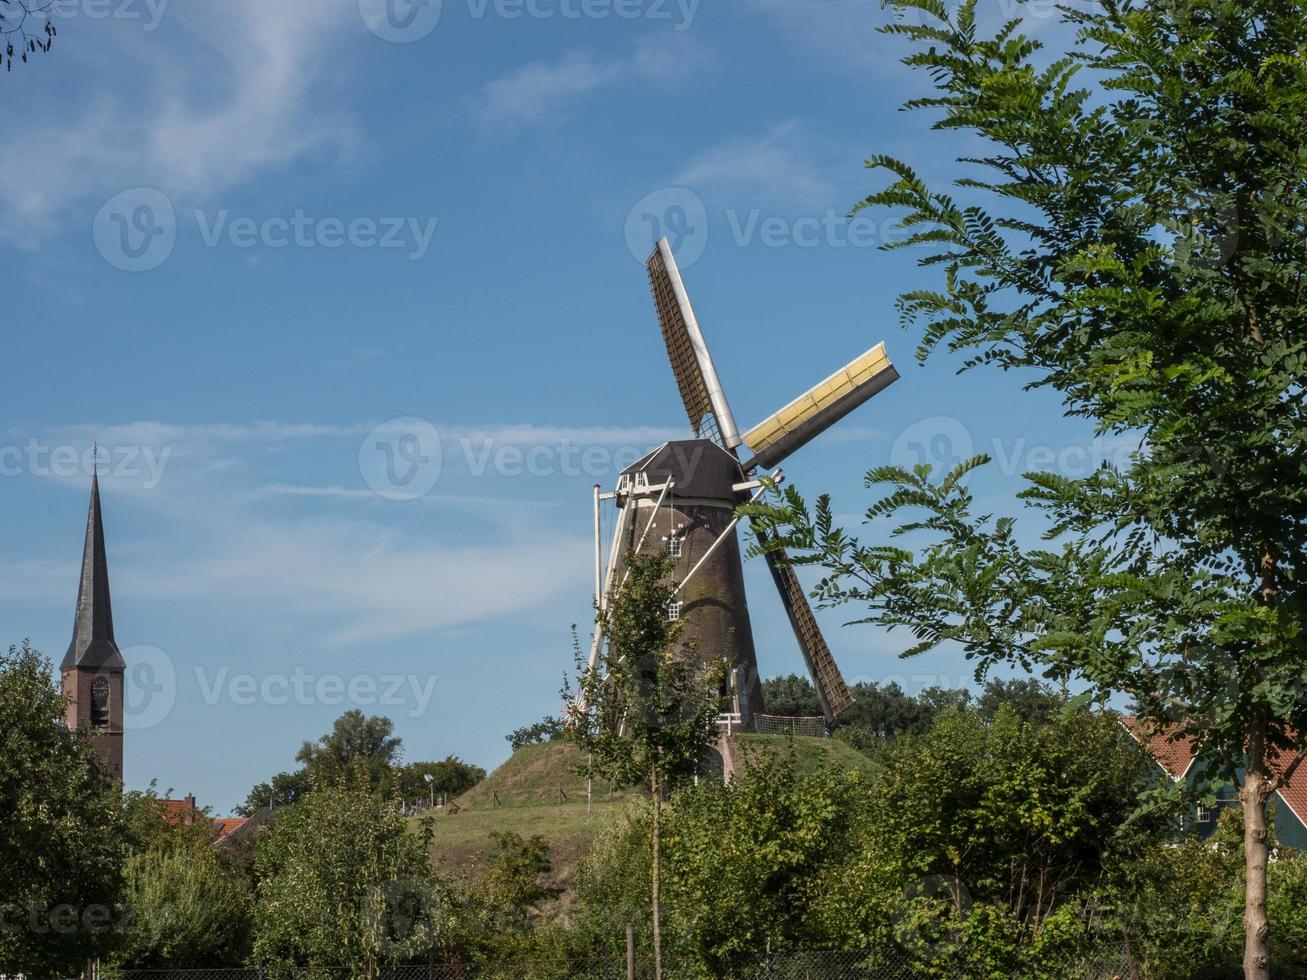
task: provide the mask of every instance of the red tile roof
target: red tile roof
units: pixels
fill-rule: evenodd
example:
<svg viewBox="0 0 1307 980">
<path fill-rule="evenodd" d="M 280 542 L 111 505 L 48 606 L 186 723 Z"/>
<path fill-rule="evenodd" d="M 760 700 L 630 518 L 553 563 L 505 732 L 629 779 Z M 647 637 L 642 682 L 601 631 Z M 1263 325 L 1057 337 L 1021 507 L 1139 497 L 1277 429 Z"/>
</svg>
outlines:
<svg viewBox="0 0 1307 980">
<path fill-rule="evenodd" d="M 1138 719 L 1130 716 L 1122 716 L 1121 723 L 1145 748 L 1156 762 L 1174 780 L 1179 781 L 1186 776 L 1197 754 L 1197 742 L 1189 736 L 1173 737 L 1164 732 L 1150 734 Z M 1277 791 L 1277 795 L 1303 825 L 1307 828 L 1307 759 L 1297 769 L 1290 780 Z M 1272 760 L 1271 770 L 1280 777 L 1293 761 L 1294 755 L 1286 754 Z"/>
<path fill-rule="evenodd" d="M 1122 716 L 1120 722 L 1132 736 L 1143 746 L 1162 769 L 1175 781 L 1184 780 L 1197 754 L 1197 743 L 1192 737 L 1184 735 L 1174 736 L 1165 732 L 1150 732 L 1140 720 L 1131 716 Z"/>
<path fill-rule="evenodd" d="M 1299 766 L 1289 781 L 1277 791 L 1281 799 L 1303 825 L 1307 828 L 1307 759 Z M 1272 762 L 1272 769 L 1278 777 L 1293 763 L 1294 755 L 1283 755 Z"/>
<path fill-rule="evenodd" d="M 247 818 L 239 817 L 232 817 L 228 818 L 216 818 L 212 822 L 213 827 L 216 832 L 216 837 L 220 839 L 235 830 L 242 826 L 247 822 Z"/>
</svg>

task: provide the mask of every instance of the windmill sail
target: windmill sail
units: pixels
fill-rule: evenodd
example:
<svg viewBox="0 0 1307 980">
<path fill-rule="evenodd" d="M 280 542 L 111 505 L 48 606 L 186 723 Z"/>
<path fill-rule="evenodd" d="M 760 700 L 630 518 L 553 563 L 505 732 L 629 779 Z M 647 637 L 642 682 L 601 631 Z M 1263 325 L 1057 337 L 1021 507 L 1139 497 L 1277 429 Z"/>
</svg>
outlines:
<svg viewBox="0 0 1307 980">
<path fill-rule="evenodd" d="M 898 379 L 899 375 L 881 343 L 854 360 L 762 422 L 745 434 L 744 440 L 755 455 L 745 465 L 746 471 L 756 468 L 770 469 Z"/>
<path fill-rule="evenodd" d="M 647 264 L 655 304 L 668 354 L 691 426 L 697 437 L 709 438 L 728 450 L 734 450 L 742 442 L 682 280 L 669 242 L 664 238 L 659 241 Z"/>
<path fill-rule="evenodd" d="M 823 713 L 828 723 L 853 704 L 853 699 L 812 612 L 806 596 L 783 550 L 765 552 L 768 565 L 820 701 Z M 766 543 L 769 538 L 761 526 L 754 524 L 754 531 L 761 543 Z"/>
</svg>

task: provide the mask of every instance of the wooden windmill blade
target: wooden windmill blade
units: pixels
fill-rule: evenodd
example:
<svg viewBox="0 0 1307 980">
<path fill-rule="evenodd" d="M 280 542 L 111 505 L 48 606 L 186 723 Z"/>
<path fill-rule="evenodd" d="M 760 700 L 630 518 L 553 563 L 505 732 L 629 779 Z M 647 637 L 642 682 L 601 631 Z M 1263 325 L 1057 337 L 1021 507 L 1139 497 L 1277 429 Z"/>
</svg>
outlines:
<svg viewBox="0 0 1307 980">
<path fill-rule="evenodd" d="M 820 701 L 823 713 L 828 723 L 832 723 L 837 716 L 853 704 L 853 698 L 818 625 L 806 595 L 783 549 L 765 551 L 766 560 Z M 754 522 L 753 529 L 760 543 L 766 544 L 769 538 L 762 526 Z"/>
<path fill-rule="evenodd" d="M 745 470 L 760 469 L 769 470 L 900 378 L 881 342 L 788 404 L 745 434 L 744 440 L 755 455 L 744 466 Z"/>
<path fill-rule="evenodd" d="M 735 450 L 742 441 L 687 293 L 669 242 L 665 237 L 658 242 L 647 264 L 654 299 L 668 355 L 692 429 L 697 437 L 709 438 L 728 450 Z"/>
</svg>

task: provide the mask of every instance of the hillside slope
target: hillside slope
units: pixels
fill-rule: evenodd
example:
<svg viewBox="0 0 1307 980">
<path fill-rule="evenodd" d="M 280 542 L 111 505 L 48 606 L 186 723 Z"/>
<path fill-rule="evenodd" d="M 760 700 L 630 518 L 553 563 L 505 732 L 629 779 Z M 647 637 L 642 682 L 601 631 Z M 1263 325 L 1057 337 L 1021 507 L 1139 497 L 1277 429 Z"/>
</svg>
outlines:
<svg viewBox="0 0 1307 980">
<path fill-rule="evenodd" d="M 483 867 L 493 849 L 492 834 L 512 831 L 524 837 L 540 834 L 548 841 L 555 868 L 554 883 L 565 887 L 603 828 L 629 806 L 635 791 L 609 792 L 609 785 L 596 780 L 591 805 L 587 812 L 586 781 L 574 771 L 583 758 L 579 748 L 557 741 L 520 748 L 513 756 L 457 801 L 458 813 L 437 813 L 434 823 L 433 857 L 442 869 L 474 872 Z M 845 769 L 856 769 L 874 778 L 875 764 L 844 743 L 833 739 L 780 736 L 740 735 L 733 737 L 733 752 L 739 766 L 762 753 L 776 755 L 794 752 L 801 772 L 826 764 Z"/>
<path fill-rule="evenodd" d="M 576 774 L 576 768 L 584 761 L 582 752 L 571 744 L 559 741 L 521 747 L 510 758 L 456 801 L 459 806 L 468 810 L 495 808 L 494 794 L 498 793 L 500 806 L 521 806 L 535 804 L 559 804 L 561 787 L 567 802 L 586 802 L 586 779 Z M 593 789 L 594 800 L 608 799 L 610 787 L 607 783 L 596 780 Z"/>
</svg>

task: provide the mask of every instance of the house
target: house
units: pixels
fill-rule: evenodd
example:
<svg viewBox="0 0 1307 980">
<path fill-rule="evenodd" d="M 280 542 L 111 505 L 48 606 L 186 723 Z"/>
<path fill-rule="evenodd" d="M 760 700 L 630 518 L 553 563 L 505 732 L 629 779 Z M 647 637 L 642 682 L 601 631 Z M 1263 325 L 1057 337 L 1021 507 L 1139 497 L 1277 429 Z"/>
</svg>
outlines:
<svg viewBox="0 0 1307 980">
<path fill-rule="evenodd" d="M 239 817 L 226 817 L 218 818 L 210 817 L 199 808 L 194 795 L 188 795 L 180 799 L 160 798 L 163 819 L 173 825 L 190 825 L 200 822 L 207 823 L 215 843 L 242 827 L 248 822 L 247 818 Z"/>
<path fill-rule="evenodd" d="M 1191 785 L 1204 781 L 1202 767 L 1198 760 L 1198 742 L 1189 736 L 1149 731 L 1138 718 L 1123 715 L 1120 723 L 1148 753 L 1160 770 L 1174 782 L 1185 782 Z M 1277 838 L 1282 844 L 1307 851 L 1307 764 L 1299 767 L 1290 780 L 1277 791 L 1272 801 L 1275 810 L 1274 829 Z M 1220 809 L 1240 807 L 1237 786 L 1226 783 L 1216 786 L 1216 806 L 1214 810 L 1199 804 L 1185 819 L 1186 828 L 1193 827 L 1201 838 L 1205 838 L 1215 831 Z M 1290 760 L 1285 759 L 1272 766 L 1277 775 L 1282 773 Z"/>
<path fill-rule="evenodd" d="M 212 823 L 215 834 L 215 840 L 220 840 L 241 827 L 247 822 L 247 818 L 241 817 L 229 817 L 225 818 L 213 818 Z"/>
</svg>

